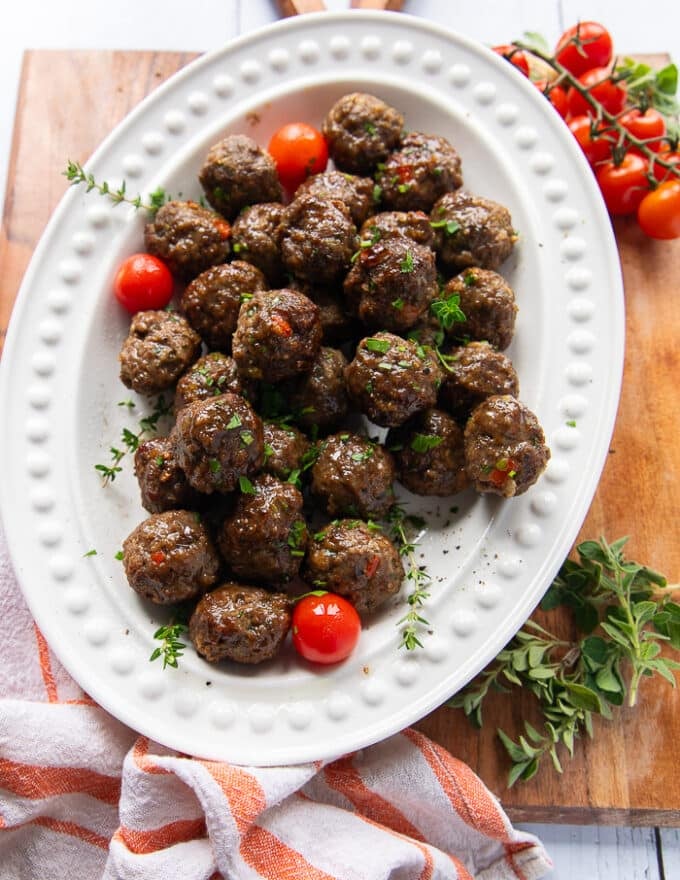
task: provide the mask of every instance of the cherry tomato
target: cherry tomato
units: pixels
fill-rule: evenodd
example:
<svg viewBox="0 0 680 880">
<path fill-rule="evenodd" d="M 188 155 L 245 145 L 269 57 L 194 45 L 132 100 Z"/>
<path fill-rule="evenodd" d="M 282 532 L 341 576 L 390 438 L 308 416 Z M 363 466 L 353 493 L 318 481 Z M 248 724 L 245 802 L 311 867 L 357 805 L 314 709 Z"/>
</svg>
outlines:
<svg viewBox="0 0 680 880">
<path fill-rule="evenodd" d="M 114 281 L 114 294 L 121 305 L 131 313 L 143 310 L 164 308 L 170 301 L 173 291 L 173 277 L 167 266 L 159 259 L 147 253 L 137 253 L 125 259 L 118 269 Z"/>
<path fill-rule="evenodd" d="M 328 150 L 326 142 L 322 134 L 310 125 L 299 122 L 287 124 L 274 133 L 269 143 L 268 150 L 275 162 L 280 180 L 285 189 L 292 192 L 311 175 L 324 171 L 328 160 Z"/>
<path fill-rule="evenodd" d="M 567 114 L 567 96 L 565 91 L 560 85 L 550 86 L 546 79 L 534 81 L 534 85 L 544 94 L 553 105 L 556 110 L 561 117 L 565 118 Z"/>
<path fill-rule="evenodd" d="M 579 115 L 568 121 L 568 126 L 589 162 L 592 166 L 607 160 L 611 157 L 611 149 L 613 142 L 611 133 L 603 132 L 601 136 L 597 136 L 597 127 L 595 137 L 592 136 L 593 119 L 586 115 Z M 604 128 L 600 124 L 599 129 Z"/>
<path fill-rule="evenodd" d="M 574 26 L 565 31 L 559 39 L 555 52 L 556 60 L 576 77 L 593 68 L 606 66 L 611 62 L 613 48 L 611 36 L 607 30 L 599 23 L 587 21 Z M 578 36 L 581 45 L 571 42 Z"/>
<path fill-rule="evenodd" d="M 597 180 L 606 204 L 610 214 L 615 215 L 625 215 L 635 212 L 638 206 L 649 190 L 648 182 L 646 177 L 647 169 L 647 161 L 638 155 L 630 152 L 625 155 L 621 164 L 617 166 L 611 161 L 602 165 L 597 173 Z"/>
<path fill-rule="evenodd" d="M 636 138 L 645 141 L 648 148 L 657 152 L 662 149 L 665 143 L 662 139 L 666 132 L 666 124 L 664 118 L 657 110 L 650 108 L 643 113 L 635 107 L 623 114 L 619 119 L 620 124 Z"/>
<path fill-rule="evenodd" d="M 659 185 L 656 190 L 650 192 L 643 198 L 638 207 L 637 216 L 638 222 L 643 231 L 650 237 L 658 239 L 669 239 L 680 238 L 680 179 L 666 181 Z"/>
<path fill-rule="evenodd" d="M 343 597 L 332 593 L 309 594 L 300 599 L 295 606 L 292 618 L 292 632 L 293 644 L 297 652 L 309 661 L 322 664 L 331 664 L 339 662 L 347 658 L 356 646 L 361 632 L 361 624 L 359 616 L 353 605 Z"/>
<path fill-rule="evenodd" d="M 525 76 L 529 77 L 529 63 L 525 52 L 513 45 L 499 45 L 493 47 L 493 51 L 502 56 L 520 70 Z"/>
<path fill-rule="evenodd" d="M 670 150 L 666 145 L 666 149 L 662 148 L 658 153 L 658 158 L 673 166 L 680 166 L 680 152 Z M 672 172 L 668 169 L 662 166 L 656 161 L 654 161 L 652 171 L 654 176 L 657 181 L 662 182 L 668 179 L 677 179 L 671 176 Z"/>
<path fill-rule="evenodd" d="M 625 105 L 627 92 L 624 85 L 612 81 L 608 68 L 599 67 L 589 70 L 578 77 L 579 82 L 588 89 L 593 98 L 600 102 L 604 109 L 613 115 L 618 115 L 623 109 Z M 574 87 L 568 89 L 567 98 L 568 111 L 570 116 L 587 115 L 595 115 L 595 111 L 586 100 Z"/>
</svg>

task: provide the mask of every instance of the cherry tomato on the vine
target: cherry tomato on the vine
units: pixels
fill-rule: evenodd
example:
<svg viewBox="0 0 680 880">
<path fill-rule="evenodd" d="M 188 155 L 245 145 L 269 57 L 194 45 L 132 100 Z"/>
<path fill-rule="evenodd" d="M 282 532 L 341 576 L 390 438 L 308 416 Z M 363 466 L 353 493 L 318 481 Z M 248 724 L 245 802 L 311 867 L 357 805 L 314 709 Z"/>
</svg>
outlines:
<svg viewBox="0 0 680 880">
<path fill-rule="evenodd" d="M 680 238 L 680 179 L 663 182 L 653 191 L 644 196 L 638 207 L 637 214 L 638 223 L 645 234 L 656 239 L 669 239 Z"/>
<path fill-rule="evenodd" d="M 331 664 L 339 662 L 347 658 L 356 646 L 361 632 L 361 623 L 358 613 L 352 604 L 341 596 L 332 593 L 308 594 L 298 600 L 293 611 L 292 622 L 292 638 L 295 649 L 301 656 L 310 661 L 321 664 Z"/>
<path fill-rule="evenodd" d="M 671 170 L 663 166 L 656 159 L 653 163 L 652 172 L 655 178 L 659 183 L 669 179 L 679 179 L 673 174 Z M 662 148 L 658 153 L 658 159 L 662 160 L 672 166 L 680 166 L 680 152 L 676 151 L 671 151 L 666 145 L 666 149 Z"/>
<path fill-rule="evenodd" d="M 603 132 L 599 137 L 597 133 L 603 126 L 595 126 L 595 138 L 593 134 L 594 119 L 586 115 L 580 115 L 568 120 L 568 127 L 579 144 L 590 164 L 595 165 L 611 158 L 611 149 L 614 142 L 612 133 Z"/>
<path fill-rule="evenodd" d="M 606 111 L 613 115 L 618 115 L 624 109 L 627 93 L 625 86 L 612 80 L 610 72 L 607 68 L 599 67 L 587 71 L 578 77 L 579 81 L 602 106 Z M 595 115 L 595 111 L 583 96 L 573 87 L 568 90 L 567 99 L 568 109 L 570 116 L 586 115 Z"/>
<path fill-rule="evenodd" d="M 114 294 L 121 305 L 131 313 L 143 310 L 162 309 L 169 303 L 173 293 L 173 277 L 167 266 L 159 259 L 147 253 L 137 253 L 124 260 L 118 268 L 113 285 Z"/>
<path fill-rule="evenodd" d="M 559 39 L 555 52 L 556 60 L 576 77 L 595 67 L 604 67 L 610 63 L 612 56 L 613 46 L 610 34 L 602 25 L 596 22 L 588 21 L 579 23 L 565 31 Z M 578 38 L 580 45 L 574 41 Z"/>
<path fill-rule="evenodd" d="M 508 44 L 493 46 L 493 51 L 502 56 L 520 70 L 525 76 L 529 77 L 529 64 L 527 56 L 525 52 L 514 45 Z"/>
<path fill-rule="evenodd" d="M 559 85 L 550 86 L 546 79 L 534 81 L 534 85 L 544 94 L 553 105 L 556 110 L 561 117 L 565 118 L 567 114 L 567 96 L 565 90 Z"/>
<path fill-rule="evenodd" d="M 637 107 L 625 112 L 619 119 L 619 123 L 635 138 L 645 141 L 648 148 L 657 152 L 662 149 L 665 143 L 662 139 L 666 132 L 666 123 L 664 118 L 655 108 L 648 108 L 643 114 Z"/>
<path fill-rule="evenodd" d="M 603 164 L 597 172 L 597 180 L 609 212 L 613 215 L 625 215 L 635 212 L 642 200 L 649 191 L 649 184 L 646 176 L 648 168 L 648 162 L 637 154 L 628 152 L 619 165 L 609 162 Z"/>
<path fill-rule="evenodd" d="M 326 142 L 321 132 L 306 123 L 294 122 L 285 125 L 274 133 L 269 143 L 268 151 L 274 160 L 280 180 L 285 189 L 292 192 L 311 175 L 324 171 L 328 161 L 328 150 Z"/>
</svg>

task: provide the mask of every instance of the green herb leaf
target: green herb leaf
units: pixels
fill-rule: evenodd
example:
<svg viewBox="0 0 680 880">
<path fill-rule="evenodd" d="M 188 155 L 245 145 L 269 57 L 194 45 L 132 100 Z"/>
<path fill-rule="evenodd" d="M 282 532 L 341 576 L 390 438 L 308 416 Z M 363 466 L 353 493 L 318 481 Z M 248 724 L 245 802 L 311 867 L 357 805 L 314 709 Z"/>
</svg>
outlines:
<svg viewBox="0 0 680 880">
<path fill-rule="evenodd" d="M 409 447 L 414 451 L 420 453 L 425 453 L 439 446 L 443 441 L 443 437 L 435 435 L 427 435 L 419 433 L 416 433 L 412 439 Z"/>
<path fill-rule="evenodd" d="M 375 352 L 383 353 L 383 354 L 388 352 L 391 346 L 391 344 L 389 340 L 373 338 L 366 338 L 364 341 L 364 345 L 367 350 Z"/>
</svg>

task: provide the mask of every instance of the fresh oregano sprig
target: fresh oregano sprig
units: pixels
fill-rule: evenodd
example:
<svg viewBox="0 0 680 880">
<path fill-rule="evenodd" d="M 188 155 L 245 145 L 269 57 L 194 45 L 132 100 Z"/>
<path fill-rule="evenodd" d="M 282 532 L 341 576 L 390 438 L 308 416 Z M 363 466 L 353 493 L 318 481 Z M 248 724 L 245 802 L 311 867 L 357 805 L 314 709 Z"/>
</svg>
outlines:
<svg viewBox="0 0 680 880">
<path fill-rule="evenodd" d="M 421 639 L 423 632 L 429 625 L 429 621 L 422 616 L 422 609 L 430 595 L 431 579 L 425 566 L 418 564 L 415 553 L 416 544 L 406 531 L 412 528 L 422 528 L 424 521 L 406 513 L 402 506 L 396 504 L 390 512 L 388 520 L 392 537 L 396 544 L 400 555 L 406 562 L 406 577 L 412 588 L 406 599 L 410 610 L 396 623 L 401 629 L 401 641 L 400 646 L 410 650 L 423 646 Z"/>
<path fill-rule="evenodd" d="M 97 181 L 92 173 L 86 172 L 81 164 L 68 159 L 66 170 L 62 173 L 72 185 L 86 184 L 86 192 L 96 191 L 101 195 L 107 198 L 115 205 L 126 203 L 137 209 L 142 209 L 154 215 L 170 198 L 166 191 L 160 186 L 144 199 L 140 194 L 132 197 L 127 194 L 127 186 L 124 180 L 118 188 L 112 188 L 107 181 Z"/>
<path fill-rule="evenodd" d="M 137 433 L 126 427 L 122 428 L 120 440 L 122 447 L 110 446 L 110 462 L 106 464 L 98 464 L 94 465 L 95 470 L 101 475 L 104 486 L 114 481 L 118 473 L 122 471 L 121 463 L 128 453 L 135 453 L 141 441 L 156 433 L 159 420 L 171 412 L 170 406 L 163 395 L 159 395 L 155 401 L 152 412 L 140 419 Z M 134 402 L 128 400 L 119 402 L 118 406 L 124 406 L 131 410 L 135 407 Z"/>
<path fill-rule="evenodd" d="M 575 624 L 584 636 L 572 642 L 560 639 L 530 619 L 489 667 L 447 704 L 462 708 L 473 724 L 481 728 L 483 703 L 491 689 L 505 691 L 517 686 L 535 695 L 543 720 L 542 732 L 524 720 L 524 731 L 515 742 L 502 730 L 497 731 L 511 761 L 508 784 L 530 779 L 537 771 L 544 756 L 549 756 L 558 772 L 563 772 L 557 748 L 562 744 L 572 756 L 576 739 L 584 733 L 593 736 L 593 717 L 612 718 L 614 709 L 626 703 L 634 707 L 641 679 L 659 674 L 673 686 L 678 662 L 661 654 L 663 644 L 680 651 L 680 607 L 663 588 L 668 585 L 664 576 L 643 565 L 623 558 L 626 537 L 609 544 L 602 538 L 598 541 L 586 541 L 577 546 L 578 561 L 566 560 L 540 605 L 545 612 L 565 605 L 571 610 Z"/>
</svg>

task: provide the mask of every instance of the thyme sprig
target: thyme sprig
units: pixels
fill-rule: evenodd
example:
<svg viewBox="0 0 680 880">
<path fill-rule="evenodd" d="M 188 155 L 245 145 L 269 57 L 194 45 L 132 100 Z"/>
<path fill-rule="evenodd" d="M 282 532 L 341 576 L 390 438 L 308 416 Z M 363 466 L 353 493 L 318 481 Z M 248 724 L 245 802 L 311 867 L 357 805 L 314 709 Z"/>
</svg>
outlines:
<svg viewBox="0 0 680 880">
<path fill-rule="evenodd" d="M 428 620 L 422 616 L 422 609 L 430 595 L 431 579 L 426 567 L 418 564 L 415 553 L 416 544 L 406 531 L 413 528 L 420 529 L 425 524 L 420 518 L 407 514 L 401 505 L 395 505 L 390 512 L 388 520 L 392 537 L 396 544 L 400 555 L 406 562 L 406 577 L 410 582 L 412 588 L 406 599 L 410 610 L 397 622 L 397 626 L 401 627 L 401 642 L 399 647 L 403 647 L 410 651 L 423 646 L 421 639 L 423 632 L 430 625 Z"/>
<path fill-rule="evenodd" d="M 584 733 L 593 736 L 593 718 L 599 716 L 610 721 L 615 707 L 635 705 L 641 678 L 659 675 L 675 686 L 674 673 L 680 663 L 660 654 L 663 643 L 680 651 L 680 606 L 658 590 L 668 586 L 664 576 L 639 563 L 625 560 L 622 553 L 627 537 L 608 544 L 603 537 L 598 541 L 586 541 L 577 546 L 578 561 L 566 560 L 540 605 L 546 612 L 564 605 L 572 611 L 574 623 L 584 636 L 572 641 L 562 640 L 530 619 L 485 671 L 447 704 L 462 709 L 475 726 L 482 727 L 482 704 L 491 690 L 508 691 L 513 685 L 534 694 L 544 721 L 540 732 L 525 719 L 523 734 L 514 741 L 501 729 L 497 731 L 511 762 L 508 784 L 532 778 L 547 754 L 558 772 L 563 772 L 557 746 L 563 745 L 573 757 L 575 740 Z"/>
<path fill-rule="evenodd" d="M 121 463 L 127 454 L 136 452 L 140 443 L 157 432 L 159 419 L 171 413 L 171 408 L 163 395 L 158 395 L 151 412 L 140 419 L 137 432 L 133 431 L 126 427 L 122 429 L 120 439 L 121 446 L 110 446 L 110 464 L 94 464 L 95 469 L 101 476 L 104 487 L 114 481 L 118 473 L 122 471 Z M 124 406 L 131 411 L 135 405 L 132 401 L 127 400 L 119 402 L 118 406 Z"/>
<path fill-rule="evenodd" d="M 137 209 L 142 209 L 152 214 L 156 213 L 170 198 L 169 194 L 160 186 L 145 198 L 139 194 L 130 197 L 127 193 L 127 186 L 124 180 L 119 187 L 114 188 L 106 181 L 97 181 L 92 173 L 86 171 L 80 163 L 68 159 L 66 168 L 63 173 L 72 186 L 84 184 L 88 193 L 94 190 L 111 201 L 115 205 L 126 203 Z"/>
<path fill-rule="evenodd" d="M 183 655 L 186 644 L 178 638 L 188 631 L 188 627 L 182 623 L 173 623 L 171 624 L 162 626 L 157 629 L 153 636 L 154 639 L 161 641 L 161 645 L 155 648 L 149 658 L 150 662 L 162 657 L 163 663 L 163 669 L 169 666 L 173 668 L 178 668 L 178 661 Z"/>
</svg>

